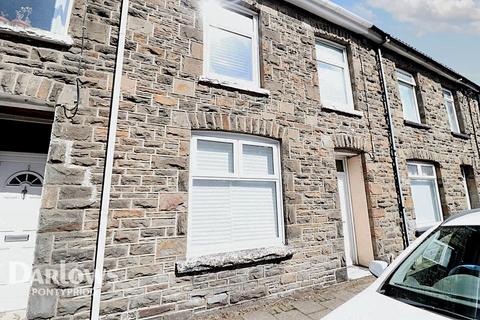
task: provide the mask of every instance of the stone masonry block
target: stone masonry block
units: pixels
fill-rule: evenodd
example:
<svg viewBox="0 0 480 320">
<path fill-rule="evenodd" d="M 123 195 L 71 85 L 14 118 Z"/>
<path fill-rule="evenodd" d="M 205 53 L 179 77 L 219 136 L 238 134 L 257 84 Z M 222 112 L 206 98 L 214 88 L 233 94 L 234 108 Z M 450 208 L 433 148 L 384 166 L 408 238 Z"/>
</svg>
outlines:
<svg viewBox="0 0 480 320">
<path fill-rule="evenodd" d="M 184 80 L 175 78 L 173 82 L 173 92 L 177 94 L 188 96 L 193 96 L 195 91 L 195 86 L 193 81 Z"/>
</svg>

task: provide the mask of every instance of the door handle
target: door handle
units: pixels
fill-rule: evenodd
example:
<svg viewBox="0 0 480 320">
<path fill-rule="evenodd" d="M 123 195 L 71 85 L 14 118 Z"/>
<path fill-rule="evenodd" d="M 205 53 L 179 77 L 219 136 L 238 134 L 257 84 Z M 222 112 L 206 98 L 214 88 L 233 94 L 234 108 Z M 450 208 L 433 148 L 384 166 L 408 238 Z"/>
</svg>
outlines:
<svg viewBox="0 0 480 320">
<path fill-rule="evenodd" d="M 4 240 L 4 242 L 27 242 L 29 239 L 29 235 L 27 234 L 23 234 L 25 235 L 5 235 Z"/>
</svg>

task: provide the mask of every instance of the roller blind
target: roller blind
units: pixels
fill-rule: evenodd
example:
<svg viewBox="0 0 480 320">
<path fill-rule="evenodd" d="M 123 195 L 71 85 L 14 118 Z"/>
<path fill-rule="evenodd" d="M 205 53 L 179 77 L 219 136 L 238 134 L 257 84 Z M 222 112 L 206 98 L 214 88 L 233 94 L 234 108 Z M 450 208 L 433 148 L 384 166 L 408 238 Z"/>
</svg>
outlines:
<svg viewBox="0 0 480 320">
<path fill-rule="evenodd" d="M 237 249 L 245 249 L 257 247 L 263 241 L 267 242 L 277 237 L 277 230 L 276 189 L 275 182 L 237 181 L 203 180 L 194 180 L 193 184 L 192 211 L 190 230 L 191 235 L 194 240 L 191 247 L 192 255 L 209 254 L 225 251 L 231 251 Z"/>
<path fill-rule="evenodd" d="M 273 148 L 269 147 L 251 145 L 243 144 L 243 169 L 245 174 L 252 175 L 270 175 L 274 174 L 273 167 Z"/>
<path fill-rule="evenodd" d="M 209 30 L 210 44 L 210 53 L 209 55 L 210 69 L 213 73 L 233 78 L 249 81 L 253 81 L 252 50 L 252 39 L 247 37 L 213 27 Z"/>
<path fill-rule="evenodd" d="M 196 156 L 197 160 L 195 164 L 197 170 L 207 173 L 225 174 L 229 173 L 233 173 L 233 144 L 231 143 L 203 140 L 197 140 L 197 149 Z"/>
<path fill-rule="evenodd" d="M 257 19 L 256 15 L 237 10 L 218 6 L 213 9 L 205 16 L 206 20 L 205 44 L 207 53 L 205 58 L 208 76 L 229 82 L 246 84 L 258 86 L 259 84 L 258 69 L 258 42 Z"/>
</svg>

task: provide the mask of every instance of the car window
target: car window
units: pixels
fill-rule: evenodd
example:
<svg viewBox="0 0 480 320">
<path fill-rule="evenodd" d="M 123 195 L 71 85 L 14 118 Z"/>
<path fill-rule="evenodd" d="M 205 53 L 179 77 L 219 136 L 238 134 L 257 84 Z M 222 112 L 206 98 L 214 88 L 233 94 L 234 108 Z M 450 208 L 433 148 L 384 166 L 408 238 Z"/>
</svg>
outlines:
<svg viewBox="0 0 480 320">
<path fill-rule="evenodd" d="M 410 255 L 396 270 L 382 288 L 382 293 L 410 304 L 436 312 L 442 313 L 462 319 L 480 319 L 479 301 L 480 297 L 480 226 L 459 226 L 457 227 L 442 227 L 433 233 L 420 245 Z"/>
</svg>

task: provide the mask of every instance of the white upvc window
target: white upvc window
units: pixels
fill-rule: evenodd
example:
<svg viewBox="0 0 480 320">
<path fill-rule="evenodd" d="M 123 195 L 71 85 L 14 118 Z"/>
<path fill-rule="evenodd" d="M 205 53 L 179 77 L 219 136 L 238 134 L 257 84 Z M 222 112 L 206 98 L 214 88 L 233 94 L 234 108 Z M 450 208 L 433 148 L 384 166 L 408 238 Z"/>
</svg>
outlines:
<svg viewBox="0 0 480 320">
<path fill-rule="evenodd" d="M 452 132 L 457 133 L 461 133 L 456 110 L 455 105 L 454 98 L 452 92 L 446 89 L 443 89 L 444 104 L 446 108 L 448 116 L 450 127 Z"/>
<path fill-rule="evenodd" d="M 396 75 L 397 77 L 404 117 L 405 120 L 411 121 L 417 123 L 421 123 L 421 121 L 419 109 L 416 92 L 416 83 L 414 77 L 409 73 L 403 70 L 397 69 Z"/>
<path fill-rule="evenodd" d="M 279 143 L 275 140 L 240 134 L 204 132 L 195 132 L 191 142 L 189 205 L 187 251 L 188 258 L 240 250 L 282 245 L 284 240 Z"/>
<path fill-rule="evenodd" d="M 204 76 L 209 79 L 221 81 L 246 87 L 256 88 L 260 88 L 259 52 L 258 37 L 258 17 L 256 13 L 239 6 L 223 6 L 212 0 L 210 0 L 204 11 Z"/>
<path fill-rule="evenodd" d="M 62 36 L 67 35 L 68 26 L 70 18 L 73 0 L 24 0 L 20 1 L 8 0 L 0 1 L 0 28 L 4 28 L 16 30 L 27 29 L 38 29 Z"/>
<path fill-rule="evenodd" d="M 319 40 L 316 44 L 316 55 L 321 101 L 325 107 L 348 111 L 353 111 L 354 109 L 352 90 L 348 63 L 347 52 L 345 47 L 329 41 L 323 40 Z"/>
<path fill-rule="evenodd" d="M 436 174 L 434 165 L 422 162 L 408 162 L 408 172 L 411 185 L 411 189 L 416 219 L 416 225 L 420 228 L 430 226 L 443 219 Z"/>
</svg>

